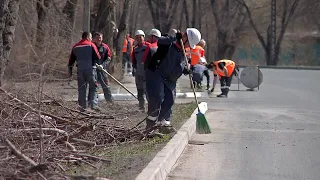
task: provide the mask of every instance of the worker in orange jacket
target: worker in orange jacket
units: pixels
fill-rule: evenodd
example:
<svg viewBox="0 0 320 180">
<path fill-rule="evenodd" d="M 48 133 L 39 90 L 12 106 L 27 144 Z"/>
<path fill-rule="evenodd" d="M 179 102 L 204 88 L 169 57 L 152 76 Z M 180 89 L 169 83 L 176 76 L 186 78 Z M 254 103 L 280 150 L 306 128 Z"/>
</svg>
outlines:
<svg viewBox="0 0 320 180">
<path fill-rule="evenodd" d="M 227 97 L 231 84 L 232 80 L 232 76 L 235 75 L 237 76 L 238 74 L 236 70 L 236 66 L 235 62 L 231 60 L 230 60 L 225 59 L 214 62 L 211 62 L 211 63 L 207 65 L 207 68 L 212 70 L 214 74 L 213 86 L 211 90 L 207 91 L 210 95 L 214 90 L 217 80 L 218 76 L 220 81 L 221 87 L 221 92 L 223 92 L 219 95 L 216 96 L 219 97 Z"/>
<path fill-rule="evenodd" d="M 128 68 L 126 73 L 131 73 L 132 69 L 130 68 L 132 68 L 131 59 L 130 60 L 131 56 L 131 55 L 133 51 L 134 43 L 134 38 L 133 40 L 130 36 L 130 34 L 126 34 L 124 41 L 122 50 L 123 54 L 123 70 L 125 69 L 125 65 L 127 64 L 127 68 Z"/>
<path fill-rule="evenodd" d="M 198 43 L 195 48 L 196 49 L 190 49 L 191 63 L 190 61 L 191 66 L 192 66 L 199 63 L 200 58 L 203 57 L 204 57 L 204 52 L 205 52 L 203 48 L 202 48 Z"/>
<path fill-rule="evenodd" d="M 204 49 L 206 45 L 206 41 L 203 39 L 202 38 L 198 44 L 198 45 L 202 47 L 203 50 L 201 52 L 201 58 L 199 59 L 201 59 L 204 60 L 202 59 L 206 60 L 205 55 L 205 51 Z M 210 79 L 209 70 L 206 68 L 204 72 L 203 71 L 203 75 L 206 77 L 207 83 L 206 91 L 207 90 L 209 90 L 210 86 Z M 199 63 L 205 65 L 207 65 L 207 62 L 206 61 L 204 62 L 200 60 Z"/>
</svg>

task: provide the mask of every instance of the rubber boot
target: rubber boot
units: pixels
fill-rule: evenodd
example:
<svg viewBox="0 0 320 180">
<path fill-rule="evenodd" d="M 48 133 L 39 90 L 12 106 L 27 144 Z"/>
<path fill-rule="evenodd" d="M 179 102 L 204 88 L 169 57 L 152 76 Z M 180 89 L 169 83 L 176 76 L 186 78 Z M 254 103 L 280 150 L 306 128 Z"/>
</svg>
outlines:
<svg viewBox="0 0 320 180">
<path fill-rule="evenodd" d="M 110 86 L 107 86 L 104 90 L 103 88 L 105 100 L 109 103 L 113 103 L 113 99 L 112 94 L 110 88 Z"/>
<path fill-rule="evenodd" d="M 226 88 L 224 94 L 227 98 L 228 97 L 229 89 L 230 88 Z"/>
<path fill-rule="evenodd" d="M 221 93 L 222 92 L 219 96 L 218 94 L 217 97 L 224 98 L 226 98 L 227 97 L 226 92 L 227 89 L 223 88 L 225 89 L 221 89 Z"/>
<path fill-rule="evenodd" d="M 157 122 L 147 119 L 146 122 L 146 130 L 150 130 L 156 123 Z"/>
</svg>

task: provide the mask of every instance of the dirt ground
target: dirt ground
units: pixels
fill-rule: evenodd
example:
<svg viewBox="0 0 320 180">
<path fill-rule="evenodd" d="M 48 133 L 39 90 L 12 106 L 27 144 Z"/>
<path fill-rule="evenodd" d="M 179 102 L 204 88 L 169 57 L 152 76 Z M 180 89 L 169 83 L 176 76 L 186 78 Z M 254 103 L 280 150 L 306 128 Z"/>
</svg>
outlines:
<svg viewBox="0 0 320 180">
<path fill-rule="evenodd" d="M 38 109 L 39 105 L 39 96 L 38 89 L 43 86 L 41 108 L 43 112 L 47 113 L 54 121 L 55 128 L 60 129 L 69 134 L 68 136 L 78 130 L 73 123 L 82 125 L 86 124 L 93 128 L 80 134 L 75 138 L 91 142 L 95 142 L 93 146 L 71 141 L 69 146 L 55 143 L 55 140 L 61 138 L 61 135 L 55 136 L 54 134 L 45 132 L 43 147 L 45 150 L 43 157 L 48 165 L 49 171 L 59 172 L 57 174 L 41 171 L 40 173 L 48 179 L 67 179 L 71 177 L 75 179 L 95 179 L 92 177 L 106 177 L 112 179 L 134 179 L 156 154 L 170 139 L 174 134 L 166 135 L 162 137 L 148 138 L 141 138 L 141 131 L 143 131 L 145 124 L 135 126 L 146 117 L 146 113 L 139 111 L 135 101 L 121 101 L 111 104 L 104 101 L 100 101 L 99 105 L 102 109 L 100 113 L 92 112 L 85 114 L 77 113 L 77 102 L 66 102 L 63 97 L 72 96 L 77 93 L 76 89 L 71 87 L 65 82 L 46 83 L 41 87 L 38 82 L 29 82 L 27 83 L 18 83 L 5 86 L 6 93 L 1 92 L 0 115 L 0 121 L 5 122 L 0 125 L 0 135 L 13 143 L 20 152 L 26 155 L 36 162 L 40 162 L 39 141 L 36 133 L 24 132 L 27 129 L 38 128 L 36 114 L 32 109 Z M 0 166 L 6 168 L 0 168 L 0 179 L 5 178 L 16 179 L 23 178 L 37 179 L 42 176 L 34 172 L 26 172 L 25 167 L 30 165 L 11 153 L 13 149 L 7 148 L 6 142 L 3 137 L 0 141 Z M 173 126 L 178 130 L 183 123 L 191 114 L 195 107 L 195 103 L 188 103 L 174 105 L 173 122 Z M 89 158 L 85 158 L 80 153 L 102 158 L 105 160 L 93 160 Z M 59 118 L 71 120 L 68 122 L 58 122 Z M 70 153 L 70 146 L 77 150 Z M 10 95 L 20 100 L 21 102 L 14 100 Z M 48 123 L 44 122 L 44 126 L 50 126 L 50 122 Z M 27 120 L 31 125 L 25 125 Z M 18 123 L 23 121 L 23 125 Z M 24 103 L 28 105 L 20 105 Z"/>
</svg>

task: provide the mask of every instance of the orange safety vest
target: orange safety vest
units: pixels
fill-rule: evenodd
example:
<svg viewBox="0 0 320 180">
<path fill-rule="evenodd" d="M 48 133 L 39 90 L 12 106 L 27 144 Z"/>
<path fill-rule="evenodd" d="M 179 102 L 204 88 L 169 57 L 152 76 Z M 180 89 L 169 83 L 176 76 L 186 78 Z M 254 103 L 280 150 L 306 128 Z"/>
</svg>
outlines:
<svg viewBox="0 0 320 180">
<path fill-rule="evenodd" d="M 133 50 L 134 43 L 134 39 L 131 38 L 127 39 L 125 38 L 124 40 L 122 52 L 127 52 L 128 42 L 129 42 L 131 46 L 130 53 L 131 54 Z"/>
<path fill-rule="evenodd" d="M 223 62 L 225 62 L 225 67 L 226 67 L 228 72 L 228 76 L 227 77 L 233 76 L 232 75 L 235 68 L 235 62 L 231 61 L 233 60 L 222 59 L 224 60 L 220 60 L 215 62 L 214 63 L 216 67 L 216 70 L 214 72 L 215 75 L 219 75 L 219 78 L 223 76 L 225 76 L 223 69 L 220 69 L 218 65 L 218 63 Z"/>
<path fill-rule="evenodd" d="M 191 49 L 190 47 L 191 61 L 191 65 L 194 65 L 199 63 L 200 56 L 201 57 L 205 56 L 204 55 L 204 49 L 200 46 L 198 45 L 194 48 L 196 49 Z"/>
<path fill-rule="evenodd" d="M 131 38 L 129 38 L 129 40 L 131 44 L 130 54 L 131 52 L 132 54 L 134 47 L 134 42 L 135 40 Z"/>
<path fill-rule="evenodd" d="M 125 38 L 124 40 L 122 52 L 125 52 L 123 53 L 127 52 L 128 40 Z"/>
<path fill-rule="evenodd" d="M 187 58 L 190 59 L 191 59 L 191 56 L 190 47 L 186 47 L 188 48 L 185 48 L 185 53 Z"/>
</svg>

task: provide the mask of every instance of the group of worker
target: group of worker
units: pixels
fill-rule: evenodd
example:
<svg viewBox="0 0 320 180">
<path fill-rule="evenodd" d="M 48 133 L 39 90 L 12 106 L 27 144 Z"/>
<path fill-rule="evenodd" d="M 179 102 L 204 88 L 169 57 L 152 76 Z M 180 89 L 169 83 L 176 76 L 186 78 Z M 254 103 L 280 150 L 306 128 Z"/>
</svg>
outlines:
<svg viewBox="0 0 320 180">
<path fill-rule="evenodd" d="M 131 68 L 131 72 L 135 79 L 139 109 L 145 111 L 145 97 L 148 101 L 146 129 L 153 127 L 154 125 L 169 126 L 172 114 L 172 108 L 175 100 L 176 92 L 176 83 L 183 73 L 185 75 L 192 74 L 193 85 L 201 88 L 202 76 L 206 76 L 207 80 L 207 89 L 209 93 L 213 93 L 218 76 L 221 82 L 221 94 L 217 97 L 227 97 L 231 83 L 232 77 L 235 72 L 235 63 L 230 60 L 220 60 L 215 62 L 207 63 L 205 59 L 205 52 L 204 48 L 206 43 L 201 37 L 201 33 L 195 28 L 188 28 L 183 32 L 173 29 L 167 34 L 163 34 L 157 29 L 151 29 L 147 38 L 143 30 L 137 30 L 133 39 L 126 35 L 123 48 L 123 63 Z M 86 110 L 86 93 L 87 83 L 89 86 L 88 105 L 94 110 L 99 109 L 97 105 L 98 99 L 96 95 L 98 84 L 102 86 L 106 100 L 112 103 L 112 97 L 106 74 L 98 69 L 106 68 L 111 59 L 111 55 L 109 47 L 102 42 L 103 35 L 100 33 L 95 33 L 93 42 L 91 33 L 85 32 L 82 35 L 82 40 L 73 47 L 69 61 L 69 75 L 72 76 L 72 68 L 74 63 L 77 62 L 78 72 L 78 87 L 79 95 L 78 100 L 82 110 Z M 214 79 L 212 88 L 210 90 L 210 77 L 208 69 L 214 71 Z"/>
<path fill-rule="evenodd" d="M 98 106 L 98 98 L 97 94 L 98 84 L 102 86 L 105 98 L 107 102 L 113 102 L 113 98 L 111 92 L 107 76 L 103 71 L 97 69 L 96 64 L 97 64 L 105 68 L 110 63 L 111 59 L 111 53 L 110 48 L 103 42 L 103 34 L 98 32 L 94 33 L 94 38 L 92 41 L 92 34 L 89 32 L 83 32 L 81 40 L 73 46 L 70 57 L 68 63 L 68 71 L 70 79 L 72 78 L 72 73 L 73 65 L 77 62 L 77 70 L 78 92 L 78 102 L 80 106 L 80 111 L 85 111 L 87 108 L 87 103 L 86 96 L 87 86 L 89 86 L 88 100 L 88 104 L 92 110 L 100 111 L 100 108 Z"/>
</svg>

